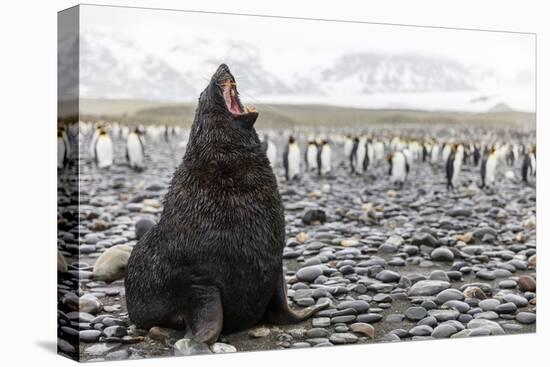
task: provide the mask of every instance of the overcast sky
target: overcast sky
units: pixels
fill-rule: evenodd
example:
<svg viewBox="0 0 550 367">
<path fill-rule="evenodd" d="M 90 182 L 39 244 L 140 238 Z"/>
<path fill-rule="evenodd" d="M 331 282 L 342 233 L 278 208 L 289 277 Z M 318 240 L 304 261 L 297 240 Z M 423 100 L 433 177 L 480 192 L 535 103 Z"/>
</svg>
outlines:
<svg viewBox="0 0 550 367">
<path fill-rule="evenodd" d="M 444 56 L 468 65 L 482 65 L 497 71 L 506 79 L 511 79 L 521 75 L 534 75 L 535 65 L 535 35 L 528 34 L 416 27 L 382 25 L 363 23 L 344 23 L 340 22 L 230 15 L 94 6 L 85 6 L 81 14 L 81 26 L 84 30 L 96 29 L 131 35 L 141 43 L 153 51 L 179 39 L 185 40 L 200 34 L 206 38 L 229 38 L 236 41 L 245 40 L 265 49 L 272 62 L 281 63 L 290 63 L 296 67 L 301 67 L 301 60 L 288 60 L 293 50 L 298 50 L 301 55 L 305 50 L 313 57 L 321 57 L 348 51 L 373 51 L 395 53 L 416 53 L 427 55 Z"/>
<path fill-rule="evenodd" d="M 413 54 L 450 59 L 466 66 L 478 65 L 495 72 L 505 88 L 513 89 L 506 101 L 519 109 L 534 110 L 536 39 L 534 34 L 389 25 L 252 16 L 248 16 L 132 8 L 93 6 L 82 6 L 80 26 L 82 34 L 90 31 L 118 35 L 131 40 L 149 53 L 161 56 L 174 46 L 185 44 L 200 48 L 199 38 L 209 41 L 213 49 L 217 49 L 214 44 L 224 40 L 252 44 L 258 48 L 262 65 L 285 80 L 308 73 L 311 69 L 329 65 L 337 58 L 346 53 L 376 52 L 390 54 Z M 193 72 L 208 80 L 212 72 L 212 65 L 198 66 Z M 224 62 L 224 55 L 220 54 L 218 62 Z M 217 57 L 216 50 L 212 50 L 213 59 Z M 504 89 L 490 92 L 505 93 Z M 237 79 L 243 77 L 236 71 Z M 187 58 L 181 62 L 189 62 Z"/>
</svg>

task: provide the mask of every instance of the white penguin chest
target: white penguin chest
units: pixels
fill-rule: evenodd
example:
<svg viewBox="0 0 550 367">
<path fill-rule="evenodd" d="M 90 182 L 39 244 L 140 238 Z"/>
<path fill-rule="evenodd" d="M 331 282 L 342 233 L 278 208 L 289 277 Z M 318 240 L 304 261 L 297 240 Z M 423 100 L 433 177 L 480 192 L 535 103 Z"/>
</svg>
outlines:
<svg viewBox="0 0 550 367">
<path fill-rule="evenodd" d="M 143 151 L 140 139 L 138 135 L 134 133 L 131 133 L 128 137 L 127 141 L 128 155 L 131 162 L 136 163 L 142 163 L 144 157 L 143 155 Z"/>
<path fill-rule="evenodd" d="M 299 148 L 295 145 L 291 145 L 289 148 L 288 157 L 288 161 L 289 173 L 291 176 L 299 173 L 300 161 L 300 152 Z"/>
<path fill-rule="evenodd" d="M 108 166 L 112 164 L 113 160 L 113 148 L 111 139 L 107 136 L 101 136 L 97 138 L 96 148 L 96 152 L 98 165 L 100 168 Z"/>
<path fill-rule="evenodd" d="M 272 166 L 274 166 L 276 162 L 277 149 L 276 148 L 275 144 L 270 141 L 268 141 L 267 149 L 266 154 Z"/>
<path fill-rule="evenodd" d="M 317 147 L 314 145 L 309 145 L 307 149 L 307 157 L 306 157 L 308 165 L 309 168 L 312 169 L 317 167 Z"/>
<path fill-rule="evenodd" d="M 381 143 L 377 142 L 374 147 L 375 154 L 374 158 L 377 160 L 379 160 L 383 158 L 384 152 L 384 145 Z"/>
<path fill-rule="evenodd" d="M 365 158 L 366 154 L 366 150 L 365 143 L 364 141 L 360 141 L 357 150 L 357 158 L 360 163 L 362 163 Z"/>
<path fill-rule="evenodd" d="M 453 182 L 457 178 L 460 172 L 462 164 L 463 156 L 462 154 L 458 153 L 457 153 L 454 158 L 453 165 L 453 177 L 452 175 Z"/>
<path fill-rule="evenodd" d="M 406 159 L 404 154 L 400 152 L 399 152 L 394 155 L 394 156 L 392 160 L 392 177 L 393 181 L 404 181 L 406 177 Z"/>
<path fill-rule="evenodd" d="M 491 155 L 488 159 L 486 165 L 486 175 L 485 180 L 487 184 L 493 183 L 495 179 L 495 176 L 497 164 L 497 158 L 495 155 Z"/>
<path fill-rule="evenodd" d="M 347 139 L 344 144 L 344 152 L 345 156 L 349 156 L 352 150 L 353 146 L 353 142 L 349 139 Z"/>
<path fill-rule="evenodd" d="M 62 168 L 65 158 L 67 152 L 66 151 L 66 147 L 64 139 L 62 137 L 58 137 L 57 142 L 57 152 L 58 164 L 58 168 Z"/>
<path fill-rule="evenodd" d="M 330 146 L 327 145 L 322 148 L 321 155 L 321 163 L 322 173 L 328 173 L 331 169 L 331 150 Z"/>
</svg>

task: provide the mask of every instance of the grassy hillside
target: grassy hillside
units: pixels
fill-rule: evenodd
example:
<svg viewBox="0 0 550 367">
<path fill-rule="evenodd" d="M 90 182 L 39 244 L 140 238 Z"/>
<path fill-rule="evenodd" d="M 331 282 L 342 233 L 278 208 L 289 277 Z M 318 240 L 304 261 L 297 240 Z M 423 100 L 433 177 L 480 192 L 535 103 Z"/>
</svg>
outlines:
<svg viewBox="0 0 550 367">
<path fill-rule="evenodd" d="M 269 104 L 256 106 L 260 114 L 257 124 L 258 127 L 270 127 L 287 128 L 295 126 L 313 127 L 318 126 L 340 126 L 345 127 L 369 124 L 387 124 L 391 123 L 400 124 L 450 124 L 454 125 L 479 124 L 502 127 L 507 126 L 535 128 L 535 114 L 520 112 L 499 112 L 473 113 L 440 111 L 436 112 L 415 110 L 392 110 L 351 108 L 320 105 L 302 105 Z M 80 109 L 81 119 L 85 121 L 95 121 L 100 120 L 117 121 L 129 124 L 163 124 L 189 126 L 192 122 L 196 106 L 194 103 L 173 103 L 130 100 L 115 100 L 83 99 L 80 103 Z"/>
</svg>

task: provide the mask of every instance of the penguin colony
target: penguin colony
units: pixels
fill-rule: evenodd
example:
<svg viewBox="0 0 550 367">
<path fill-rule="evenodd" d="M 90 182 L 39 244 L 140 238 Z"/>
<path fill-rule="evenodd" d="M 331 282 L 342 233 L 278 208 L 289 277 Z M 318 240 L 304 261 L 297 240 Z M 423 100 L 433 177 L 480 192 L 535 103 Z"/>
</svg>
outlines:
<svg viewBox="0 0 550 367">
<path fill-rule="evenodd" d="M 511 179 L 534 185 L 536 178 L 536 148 L 534 135 L 518 133 L 508 134 L 485 130 L 481 134 L 476 130 L 446 134 L 441 132 L 427 136 L 425 131 L 411 129 L 400 135 L 394 134 L 397 129 L 386 128 L 375 131 L 363 131 L 339 129 L 316 130 L 296 129 L 290 131 L 270 129 L 261 133 L 262 147 L 279 179 L 298 182 L 303 176 L 331 178 L 334 166 L 345 167 L 350 175 L 369 176 L 375 167 L 386 167 L 387 176 L 373 178 L 386 180 L 397 189 L 405 186 L 410 172 L 417 164 L 432 166 L 433 180 L 442 181 L 448 191 L 453 191 L 470 183 L 461 179 L 462 169 L 479 170 L 479 181 L 474 183 L 481 188 L 492 189 L 503 179 Z M 72 125 L 59 125 L 58 130 L 58 169 L 62 170 L 69 164 L 71 155 L 78 154 L 77 144 L 83 150 L 88 149 L 91 163 L 99 169 L 107 169 L 116 163 L 125 165 L 138 172 L 146 169 L 148 160 L 146 147 L 161 144 L 171 144 L 175 150 L 185 148 L 188 131 L 177 126 L 149 125 L 126 125 L 115 122 L 80 122 Z M 116 147 L 123 150 L 123 154 L 115 155 Z"/>
<path fill-rule="evenodd" d="M 498 180 L 505 178 L 515 180 L 521 178 L 523 182 L 534 184 L 536 176 L 536 149 L 534 136 L 510 136 L 488 132 L 481 136 L 472 132 L 468 134 L 458 134 L 454 138 L 429 136 L 413 130 L 410 135 L 393 136 L 391 129 L 375 133 L 344 133 L 340 132 L 330 133 L 324 132 L 316 135 L 306 132 L 299 132 L 290 135 L 283 154 L 285 180 L 298 180 L 305 175 L 327 177 L 331 177 L 331 166 L 342 165 L 348 168 L 350 175 L 361 175 L 368 176 L 371 168 L 387 164 L 387 177 L 376 177 L 376 179 L 385 179 L 399 189 L 406 184 L 409 173 L 417 164 L 431 165 L 435 180 L 444 180 L 446 190 L 453 191 L 472 182 L 461 180 L 461 172 L 465 167 L 479 171 L 480 179 L 475 184 L 481 188 L 493 188 Z M 332 154 L 335 150 L 342 159 L 336 160 Z M 272 137 L 264 136 L 272 143 L 273 133 Z"/>
<path fill-rule="evenodd" d="M 186 147 L 186 135 L 183 129 L 177 126 L 153 125 L 133 125 L 129 126 L 114 122 L 81 122 L 68 124 L 64 123 L 58 123 L 58 146 L 57 162 L 58 170 L 66 169 L 72 162 L 76 162 L 82 156 L 87 157 L 89 162 L 96 168 L 106 170 L 116 164 L 123 164 L 138 172 L 145 169 L 148 162 L 146 145 L 169 144 L 178 143 L 178 147 Z M 272 143 L 268 150 L 268 156 L 275 159 L 276 148 Z M 118 149 L 122 150 L 122 154 L 117 154 Z"/>
</svg>

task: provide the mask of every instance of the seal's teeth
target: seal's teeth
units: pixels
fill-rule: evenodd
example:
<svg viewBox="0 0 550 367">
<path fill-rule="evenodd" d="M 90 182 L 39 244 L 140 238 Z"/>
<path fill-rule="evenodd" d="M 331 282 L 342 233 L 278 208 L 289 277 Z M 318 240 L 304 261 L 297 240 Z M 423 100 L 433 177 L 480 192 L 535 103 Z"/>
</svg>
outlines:
<svg viewBox="0 0 550 367">
<path fill-rule="evenodd" d="M 246 113 L 252 112 L 256 112 L 256 108 L 253 106 L 246 106 L 245 109 Z"/>
</svg>

